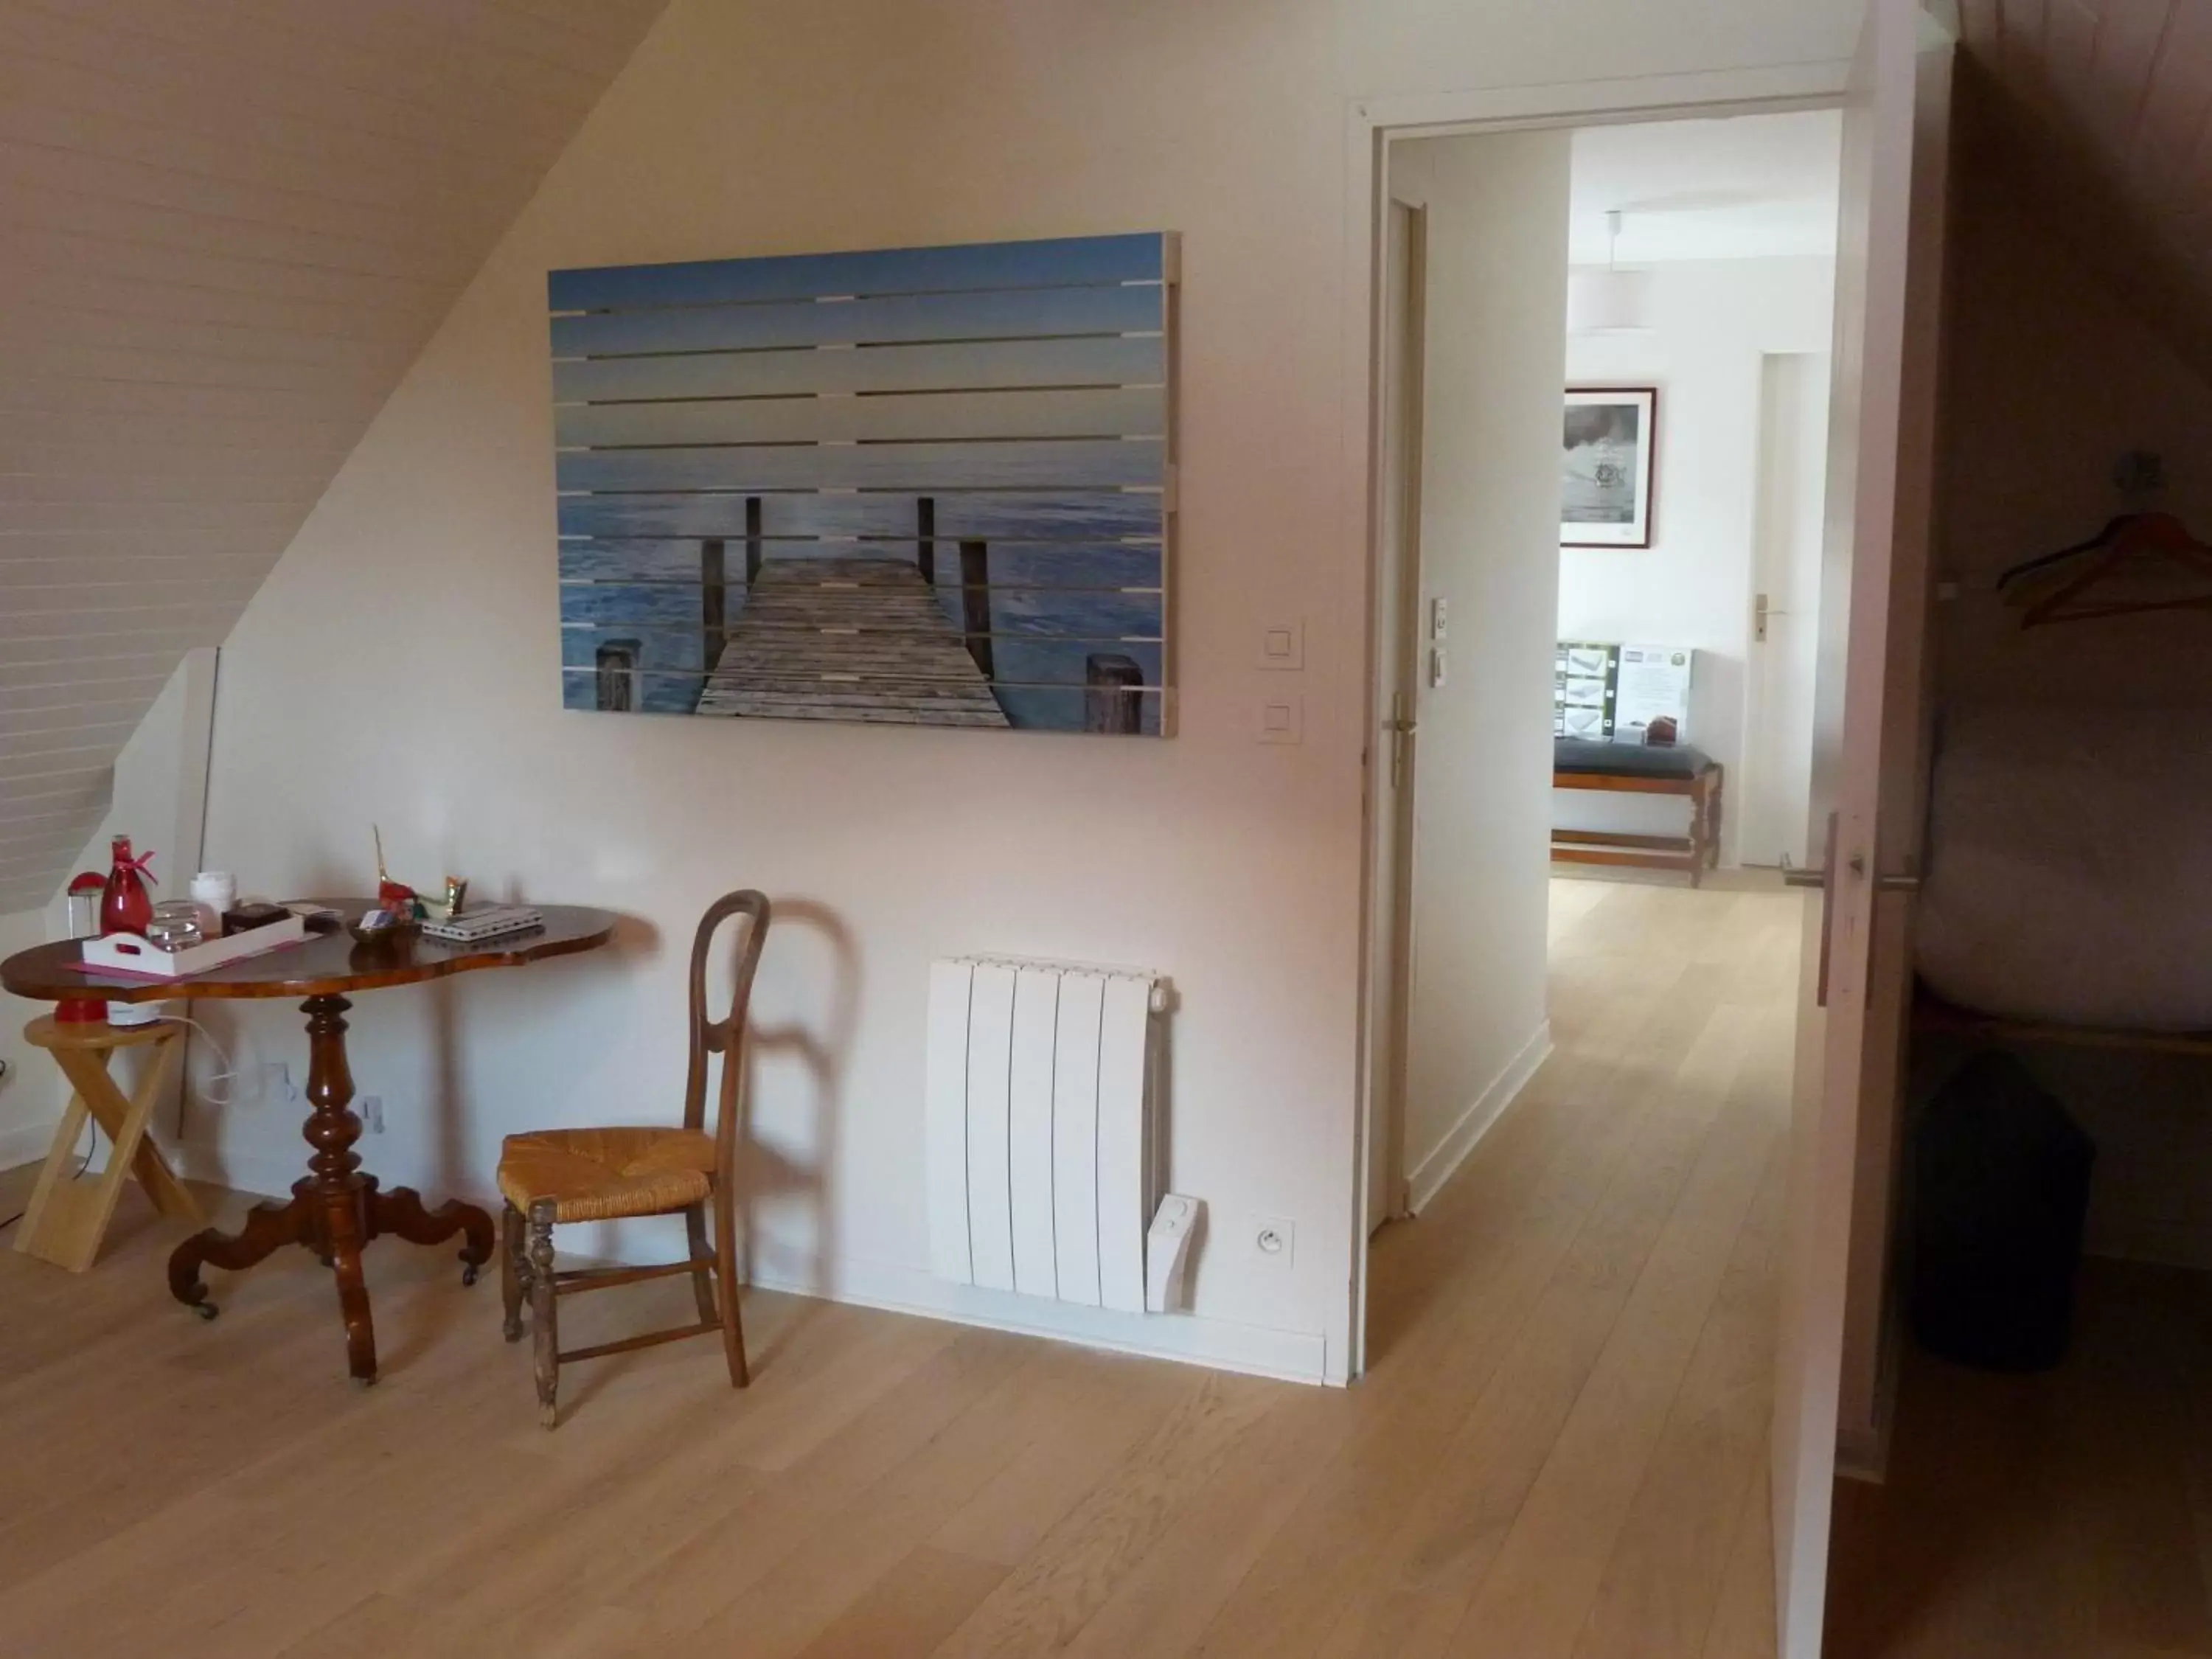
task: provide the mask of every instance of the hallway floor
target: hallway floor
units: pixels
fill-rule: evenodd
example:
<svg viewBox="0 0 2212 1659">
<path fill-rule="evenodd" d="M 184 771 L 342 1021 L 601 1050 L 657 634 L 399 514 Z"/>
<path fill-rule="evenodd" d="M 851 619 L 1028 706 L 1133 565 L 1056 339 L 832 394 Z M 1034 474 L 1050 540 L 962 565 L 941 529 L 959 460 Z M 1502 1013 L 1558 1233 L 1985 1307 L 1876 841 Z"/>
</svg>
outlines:
<svg viewBox="0 0 2212 1659">
<path fill-rule="evenodd" d="M 2027 1377 L 1978 1372 L 1909 1350 L 1904 1358 L 1895 1440 L 1885 1486 L 1839 1485 L 1831 1595 L 1830 1659 L 2199 1659 L 2212 1653 L 2212 1274 L 2092 1259 L 2080 1280 L 2074 1350 L 2057 1370 Z"/>
<path fill-rule="evenodd" d="M 1556 882 L 1553 1058 L 1425 1215 L 1376 1239 L 1372 1375 L 1346 1392 L 1266 1382 L 846 1306 L 760 1293 L 747 1301 L 757 1382 L 732 1396 L 713 1344 L 681 1344 L 568 1370 L 560 1430 L 537 1428 L 526 1347 L 500 1343 L 495 1285 L 464 1292 L 443 1254 L 383 1246 L 370 1257 L 386 1379 L 365 1392 L 344 1382 L 327 1278 L 301 1252 L 217 1286 L 224 1315 L 206 1327 L 168 1304 L 160 1270 L 170 1232 L 128 1197 L 101 1262 L 81 1279 L 0 1251 L 0 1655 L 265 1658 L 297 1655 L 770 1656 L 816 1659 L 1065 1653 L 1128 1659 L 1470 1655 L 1512 1659 L 1768 1656 L 1773 1650 L 1764 1448 L 1798 898 L 1778 892 Z M 645 1327 L 670 1283 L 563 1310 L 571 1340 Z M 0 1212 L 24 1182 L 0 1177 Z"/>
</svg>

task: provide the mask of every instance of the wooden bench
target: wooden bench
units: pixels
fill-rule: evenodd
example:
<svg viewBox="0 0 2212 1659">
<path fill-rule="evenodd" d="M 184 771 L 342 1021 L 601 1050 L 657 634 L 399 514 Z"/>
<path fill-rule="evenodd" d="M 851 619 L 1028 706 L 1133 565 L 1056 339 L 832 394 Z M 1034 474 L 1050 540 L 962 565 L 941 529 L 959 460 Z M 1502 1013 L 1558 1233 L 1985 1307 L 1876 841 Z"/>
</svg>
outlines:
<svg viewBox="0 0 2212 1659">
<path fill-rule="evenodd" d="M 1559 862 L 1652 868 L 1687 872 L 1693 888 L 1700 884 L 1704 871 L 1717 866 L 1724 769 L 1701 751 L 1687 745 L 1660 747 L 1559 738 L 1555 742 L 1554 789 L 1680 796 L 1690 801 L 1691 819 L 1687 836 L 1670 836 L 1558 828 L 1552 831 L 1552 858 Z"/>
</svg>

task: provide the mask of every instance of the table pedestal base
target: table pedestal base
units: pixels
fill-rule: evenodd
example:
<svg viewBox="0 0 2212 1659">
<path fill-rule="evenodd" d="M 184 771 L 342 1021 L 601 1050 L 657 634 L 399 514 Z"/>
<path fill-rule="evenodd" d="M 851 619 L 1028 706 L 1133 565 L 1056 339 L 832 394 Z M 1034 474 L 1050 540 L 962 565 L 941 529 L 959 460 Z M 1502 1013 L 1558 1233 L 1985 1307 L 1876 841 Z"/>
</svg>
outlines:
<svg viewBox="0 0 2212 1659">
<path fill-rule="evenodd" d="M 363 1385 L 375 1381 L 377 1370 L 373 1317 L 362 1268 L 362 1249 L 386 1233 L 418 1244 L 437 1244 L 463 1235 L 463 1284 L 472 1284 L 494 1250 L 493 1224 L 484 1209 L 455 1200 L 429 1211 L 412 1188 L 380 1191 L 375 1177 L 362 1174 L 351 1146 L 362 1131 L 359 1118 L 349 1109 L 353 1090 L 343 1044 L 345 998 L 326 994 L 306 1000 L 311 1048 L 307 1096 L 315 1107 L 302 1132 L 315 1151 L 289 1203 L 256 1205 L 235 1235 L 209 1229 L 187 1240 L 172 1254 L 168 1268 L 169 1288 L 176 1299 L 212 1318 L 216 1310 L 199 1276 L 204 1264 L 234 1271 L 254 1266 L 286 1244 L 304 1245 L 334 1272 L 347 1338 L 349 1374 Z"/>
</svg>

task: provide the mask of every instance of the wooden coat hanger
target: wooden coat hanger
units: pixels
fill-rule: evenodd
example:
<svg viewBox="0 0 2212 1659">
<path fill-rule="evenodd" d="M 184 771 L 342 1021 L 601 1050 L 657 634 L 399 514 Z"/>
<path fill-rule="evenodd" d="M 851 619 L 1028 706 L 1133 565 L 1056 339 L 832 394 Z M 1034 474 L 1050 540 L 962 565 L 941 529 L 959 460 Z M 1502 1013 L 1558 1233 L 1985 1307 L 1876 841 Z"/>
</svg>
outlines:
<svg viewBox="0 0 2212 1659">
<path fill-rule="evenodd" d="M 2193 537 L 2178 518 L 2162 512 L 2144 512 L 2115 517 L 2091 540 L 2016 564 L 1999 577 L 1999 587 L 2013 603 L 2026 605 L 2022 628 L 2179 609 L 2212 609 L 2212 548 Z M 2169 584 L 2160 592 L 2124 598 L 2112 595 L 2112 586 L 2160 568 L 2191 579 L 2179 589 Z M 2076 559 L 2088 562 L 2057 587 L 2035 597 L 2035 586 L 2015 587 L 2021 579 Z"/>
</svg>

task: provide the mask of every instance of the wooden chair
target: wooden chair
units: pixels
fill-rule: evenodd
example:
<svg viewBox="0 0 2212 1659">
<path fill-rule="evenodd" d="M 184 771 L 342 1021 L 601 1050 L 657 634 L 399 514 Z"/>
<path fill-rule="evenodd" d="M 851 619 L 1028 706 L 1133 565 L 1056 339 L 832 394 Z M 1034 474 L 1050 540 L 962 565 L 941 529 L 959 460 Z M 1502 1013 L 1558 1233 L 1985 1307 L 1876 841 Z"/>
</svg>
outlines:
<svg viewBox="0 0 2212 1659">
<path fill-rule="evenodd" d="M 757 891 L 744 890 L 718 899 L 698 925 L 690 965 L 690 1056 L 683 1127 L 628 1127 L 547 1130 L 506 1138 L 496 1178 L 503 1200 L 504 1334 L 510 1342 L 521 1338 L 523 1301 L 527 1296 L 534 1323 L 536 1379 L 544 1427 L 555 1426 L 559 1364 L 720 1331 L 733 1388 L 749 1382 L 739 1312 L 734 1221 L 734 1158 L 750 993 L 770 921 L 770 902 Z M 561 1296 L 678 1274 L 691 1275 L 699 1322 L 564 1352 L 558 1348 L 557 1301 Z M 555 1271 L 552 1230 L 558 1224 L 680 1213 L 685 1217 L 690 1251 L 684 1261 L 641 1267 Z M 720 926 L 736 915 L 747 918 L 744 938 L 736 949 L 732 1001 L 724 1018 L 708 1018 L 706 983 L 710 947 Z M 710 1133 L 705 1120 L 709 1054 L 722 1056 L 714 1124 Z M 708 1248 L 706 1211 L 714 1209 L 714 1248 Z"/>
</svg>

